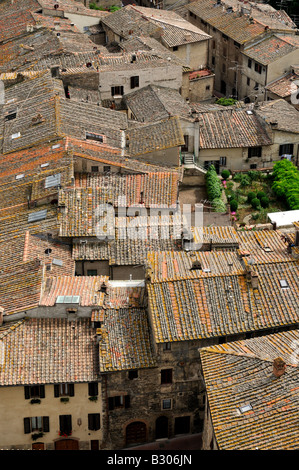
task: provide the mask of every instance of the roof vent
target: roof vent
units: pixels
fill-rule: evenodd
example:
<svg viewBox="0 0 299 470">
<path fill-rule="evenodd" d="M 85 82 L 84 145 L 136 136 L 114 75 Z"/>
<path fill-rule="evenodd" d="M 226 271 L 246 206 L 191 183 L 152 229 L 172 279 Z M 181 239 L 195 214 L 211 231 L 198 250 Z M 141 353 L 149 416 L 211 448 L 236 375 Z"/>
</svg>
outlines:
<svg viewBox="0 0 299 470">
<path fill-rule="evenodd" d="M 276 378 L 280 378 L 284 373 L 286 369 L 286 364 L 282 358 L 279 357 L 275 359 L 273 363 L 273 373 Z"/>
</svg>

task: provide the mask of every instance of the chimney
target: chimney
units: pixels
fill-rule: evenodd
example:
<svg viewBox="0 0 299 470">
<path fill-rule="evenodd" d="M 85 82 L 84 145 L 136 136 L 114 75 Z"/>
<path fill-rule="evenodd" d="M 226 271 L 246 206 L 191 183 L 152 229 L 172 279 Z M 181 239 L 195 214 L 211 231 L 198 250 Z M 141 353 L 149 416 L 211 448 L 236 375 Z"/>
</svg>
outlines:
<svg viewBox="0 0 299 470">
<path fill-rule="evenodd" d="M 275 359 L 273 363 L 273 373 L 276 378 L 280 378 L 284 373 L 286 369 L 286 364 L 283 360 L 283 359 L 279 357 Z"/>
<path fill-rule="evenodd" d="M 0 307 L 0 326 L 4 325 L 3 324 L 4 307 L 3 309 L 3 307 Z"/>
<path fill-rule="evenodd" d="M 249 273 L 252 289 L 258 289 L 259 282 L 259 278 L 258 273 L 250 269 Z"/>
</svg>

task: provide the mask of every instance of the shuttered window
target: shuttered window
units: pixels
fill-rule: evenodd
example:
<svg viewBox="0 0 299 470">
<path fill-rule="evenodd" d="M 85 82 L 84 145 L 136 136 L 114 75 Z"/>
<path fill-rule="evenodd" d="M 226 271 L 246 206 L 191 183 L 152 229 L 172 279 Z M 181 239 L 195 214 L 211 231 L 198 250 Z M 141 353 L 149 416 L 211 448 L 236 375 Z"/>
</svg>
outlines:
<svg viewBox="0 0 299 470">
<path fill-rule="evenodd" d="M 93 414 L 88 414 L 88 428 L 89 430 L 93 430 L 95 431 L 100 429 L 100 415 L 99 413 L 95 413 Z"/>
<path fill-rule="evenodd" d="M 24 433 L 27 434 L 33 432 L 49 432 L 50 428 L 49 427 L 49 417 L 47 416 L 39 416 L 37 417 L 28 417 L 24 418 Z"/>
</svg>

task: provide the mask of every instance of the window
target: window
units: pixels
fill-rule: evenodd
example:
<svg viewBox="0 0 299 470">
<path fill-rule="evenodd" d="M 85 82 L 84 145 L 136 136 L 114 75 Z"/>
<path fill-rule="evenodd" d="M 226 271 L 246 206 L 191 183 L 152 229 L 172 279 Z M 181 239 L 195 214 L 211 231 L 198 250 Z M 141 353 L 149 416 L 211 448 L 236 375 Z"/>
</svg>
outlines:
<svg viewBox="0 0 299 470">
<path fill-rule="evenodd" d="M 173 51 L 177 51 L 178 50 L 178 46 L 174 46 L 172 49 Z"/>
<path fill-rule="evenodd" d="M 63 383 L 61 384 L 55 384 L 54 387 L 54 395 L 55 397 L 74 396 L 74 384 Z"/>
<path fill-rule="evenodd" d="M 99 413 L 96 413 L 92 414 L 88 414 L 88 429 L 91 430 L 95 431 L 100 429 L 100 415 Z"/>
<path fill-rule="evenodd" d="M 70 434 L 72 430 L 72 416 L 70 415 L 60 415 L 59 418 L 60 431 L 61 433 Z"/>
<path fill-rule="evenodd" d="M 293 155 L 293 152 L 294 144 L 290 143 L 288 144 L 284 144 L 280 145 L 279 152 L 279 156 L 286 155 Z"/>
<path fill-rule="evenodd" d="M 138 370 L 131 370 L 133 371 L 129 371 L 128 374 L 128 379 L 132 380 L 136 378 L 138 378 Z"/>
<path fill-rule="evenodd" d="M 210 90 L 210 85 L 207 85 L 206 87 L 206 91 Z"/>
<path fill-rule="evenodd" d="M 227 50 L 226 46 L 223 46 L 223 57 L 226 57 L 227 55 Z"/>
<path fill-rule="evenodd" d="M 219 161 L 219 165 L 222 166 L 226 166 L 226 160 L 227 162 L 226 157 L 220 157 Z"/>
<path fill-rule="evenodd" d="M 229 39 L 228 36 L 223 33 L 222 34 L 222 38 L 226 41 Z"/>
<path fill-rule="evenodd" d="M 288 283 L 285 279 L 281 279 L 280 282 L 279 280 L 281 288 L 285 289 L 289 288 L 289 284 Z"/>
<path fill-rule="evenodd" d="M 13 113 L 8 113 L 5 117 L 5 121 L 9 121 L 15 119 L 17 114 L 16 112 L 11 112 Z"/>
<path fill-rule="evenodd" d="M 247 86 L 250 86 L 250 79 L 251 78 L 247 77 Z"/>
<path fill-rule="evenodd" d="M 238 42 L 234 41 L 234 43 L 235 47 L 240 48 L 240 44 Z"/>
<path fill-rule="evenodd" d="M 172 409 L 172 400 L 170 399 L 163 399 L 162 402 L 162 408 L 163 410 L 167 410 Z"/>
<path fill-rule="evenodd" d="M 259 84 L 260 83 L 256 82 L 254 88 L 254 90 L 259 90 Z"/>
<path fill-rule="evenodd" d="M 216 47 L 216 43 L 214 39 L 212 42 L 212 49 L 215 49 Z"/>
<path fill-rule="evenodd" d="M 211 61 L 212 65 L 215 65 L 215 58 L 213 55 Z"/>
<path fill-rule="evenodd" d="M 224 64 L 223 63 L 222 68 L 223 73 L 227 72 L 226 71 L 226 65 Z"/>
<path fill-rule="evenodd" d="M 97 134 L 89 132 L 86 132 L 86 140 L 92 140 L 97 141 L 103 143 L 104 141 L 104 136 L 102 135 Z"/>
<path fill-rule="evenodd" d="M 260 64 L 256 63 L 255 64 L 255 71 L 260 74 L 261 74 L 262 70 L 262 66 Z"/>
<path fill-rule="evenodd" d="M 97 382 L 93 382 L 88 384 L 88 392 L 89 396 L 97 396 L 98 394 L 98 384 Z"/>
<path fill-rule="evenodd" d="M 248 68 L 251 68 L 252 66 L 252 60 L 250 59 L 248 59 Z"/>
<path fill-rule="evenodd" d="M 119 95 L 123 95 L 124 93 L 124 87 L 122 86 L 114 86 L 116 87 L 111 87 L 111 95 L 114 96 Z"/>
<path fill-rule="evenodd" d="M 256 169 L 257 168 L 257 164 L 251 164 L 250 167 L 250 169 Z"/>
<path fill-rule="evenodd" d="M 262 147 L 258 146 L 259 147 L 252 147 L 248 148 L 248 158 L 259 157 L 261 157 L 262 153 Z"/>
<path fill-rule="evenodd" d="M 161 384 L 171 384 L 172 382 L 172 369 L 165 369 L 161 370 Z"/>
<path fill-rule="evenodd" d="M 137 87 L 139 87 L 139 76 L 132 76 L 130 79 L 130 83 L 131 89 L 133 89 Z"/>
<path fill-rule="evenodd" d="M 113 410 L 116 408 L 129 408 L 130 406 L 130 396 L 128 395 L 121 395 L 119 396 L 109 397 L 108 401 L 109 405 L 109 410 Z"/>
<path fill-rule="evenodd" d="M 24 389 L 25 395 L 25 399 L 36 398 L 45 398 L 45 389 L 44 385 L 37 385 L 35 386 L 25 386 Z"/>
<path fill-rule="evenodd" d="M 87 276 L 97 276 L 97 269 L 87 269 Z"/>
<path fill-rule="evenodd" d="M 168 343 L 163 343 L 163 351 L 167 351 L 171 350 L 171 343 L 167 342 Z"/>
<path fill-rule="evenodd" d="M 105 174 L 110 173 L 111 169 L 111 166 L 104 166 L 103 169 L 103 171 Z"/>
<path fill-rule="evenodd" d="M 98 171 L 99 167 L 97 166 L 91 166 L 91 172 L 98 172 L 99 170 Z"/>
<path fill-rule="evenodd" d="M 49 432 L 49 417 L 45 416 L 40 416 L 38 417 L 28 417 L 24 418 L 24 433 L 27 434 L 33 432 L 39 431 L 40 432 Z"/>
</svg>

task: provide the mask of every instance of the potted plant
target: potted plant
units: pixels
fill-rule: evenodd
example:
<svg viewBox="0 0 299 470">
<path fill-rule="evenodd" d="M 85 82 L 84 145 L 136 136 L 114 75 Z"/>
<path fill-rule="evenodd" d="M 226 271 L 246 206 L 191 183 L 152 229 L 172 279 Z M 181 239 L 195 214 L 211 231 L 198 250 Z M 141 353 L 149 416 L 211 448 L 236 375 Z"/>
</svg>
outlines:
<svg viewBox="0 0 299 470">
<path fill-rule="evenodd" d="M 35 433 L 31 435 L 33 441 L 34 439 L 34 441 L 38 439 L 43 437 L 44 433 L 42 432 L 38 432 L 40 433 Z"/>
<path fill-rule="evenodd" d="M 96 402 L 98 399 L 98 397 L 96 396 L 91 396 L 90 395 L 89 400 L 92 401 Z"/>
<path fill-rule="evenodd" d="M 69 397 L 61 397 L 60 400 L 62 403 L 66 403 L 69 402 Z"/>
<path fill-rule="evenodd" d="M 40 404 L 41 402 L 42 401 L 38 398 L 35 398 L 31 399 L 30 403 L 33 404 Z"/>
<path fill-rule="evenodd" d="M 67 437 L 71 436 L 72 432 L 73 431 L 59 431 L 59 436 L 63 437 Z"/>
</svg>

